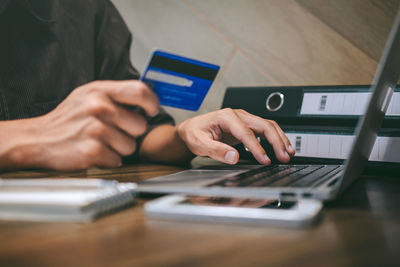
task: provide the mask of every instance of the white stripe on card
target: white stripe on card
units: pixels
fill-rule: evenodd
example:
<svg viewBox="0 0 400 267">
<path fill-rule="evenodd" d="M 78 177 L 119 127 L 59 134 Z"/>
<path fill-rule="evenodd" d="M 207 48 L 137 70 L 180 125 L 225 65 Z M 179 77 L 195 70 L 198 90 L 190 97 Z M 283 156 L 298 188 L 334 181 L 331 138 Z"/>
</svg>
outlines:
<svg viewBox="0 0 400 267">
<path fill-rule="evenodd" d="M 193 81 L 192 81 L 188 79 L 164 73 L 151 70 L 149 70 L 145 75 L 145 79 L 161 82 L 185 87 L 190 87 L 193 85 Z"/>
</svg>

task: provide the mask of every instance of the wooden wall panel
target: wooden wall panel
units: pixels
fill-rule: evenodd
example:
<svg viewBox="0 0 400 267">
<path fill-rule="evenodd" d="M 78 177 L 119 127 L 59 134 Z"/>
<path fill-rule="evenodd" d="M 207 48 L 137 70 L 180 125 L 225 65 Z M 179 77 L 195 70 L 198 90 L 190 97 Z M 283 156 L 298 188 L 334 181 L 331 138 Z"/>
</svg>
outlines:
<svg viewBox="0 0 400 267">
<path fill-rule="evenodd" d="M 391 28 L 395 16 L 400 6 L 400 0 L 295 0 L 320 20 L 328 25 L 375 60 L 378 61 L 380 57 L 387 37 Z"/>
<path fill-rule="evenodd" d="M 219 0 L 216 5 L 214 0 L 185 0 L 199 13 L 206 17 L 208 22 L 236 46 L 238 53 L 242 53 L 252 64 L 254 68 L 263 73 L 269 82 L 265 84 L 265 78 L 258 85 L 294 85 L 370 83 L 377 64 L 364 53 L 303 8 L 297 2 L 288 0 L 282 1 L 266 0 L 262 1 L 256 0 Z M 242 73 L 237 72 L 237 76 L 241 77 Z M 234 82 L 226 81 L 233 86 Z"/>
<path fill-rule="evenodd" d="M 212 62 L 221 66 L 221 70 L 198 113 L 171 108 L 166 108 L 178 122 L 195 115 L 219 109 L 227 86 L 315 85 L 340 84 L 367 84 L 371 82 L 380 56 L 400 0 L 240 0 L 113 0 L 132 32 L 134 39 L 131 56 L 133 64 L 142 70 L 151 50 L 156 47 L 203 60 Z"/>
</svg>

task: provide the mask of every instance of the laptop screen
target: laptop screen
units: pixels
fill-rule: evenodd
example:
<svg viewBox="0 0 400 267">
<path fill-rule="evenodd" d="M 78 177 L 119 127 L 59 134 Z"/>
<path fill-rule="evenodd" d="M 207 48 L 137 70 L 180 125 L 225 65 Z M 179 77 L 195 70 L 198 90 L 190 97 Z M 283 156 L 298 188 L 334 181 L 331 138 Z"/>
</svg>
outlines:
<svg viewBox="0 0 400 267">
<path fill-rule="evenodd" d="M 367 162 L 375 142 L 379 130 L 398 80 L 400 75 L 400 12 L 399 10 L 378 66 L 371 90 L 372 94 L 370 100 L 363 117 L 360 118 L 358 127 L 356 131 L 356 137 L 347 161 L 339 188 L 339 192 L 343 191 L 349 185 L 361 174 Z"/>
</svg>

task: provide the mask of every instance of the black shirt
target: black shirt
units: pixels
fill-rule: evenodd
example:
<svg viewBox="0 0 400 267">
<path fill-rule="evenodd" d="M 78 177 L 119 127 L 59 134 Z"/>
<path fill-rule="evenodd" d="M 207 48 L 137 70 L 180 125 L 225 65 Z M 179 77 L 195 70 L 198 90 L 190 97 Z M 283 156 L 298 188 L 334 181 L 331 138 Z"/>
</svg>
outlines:
<svg viewBox="0 0 400 267">
<path fill-rule="evenodd" d="M 129 57 L 129 51 L 131 43 L 131 34 L 113 4 L 108 0 L 0 0 L 0 120 L 7 120 L 25 118 L 37 116 L 47 113 L 57 106 L 76 87 L 94 80 L 115 80 L 138 79 L 139 73 L 132 67 Z M 173 123 L 173 119 L 162 110 L 160 115 L 149 120 L 150 129 L 162 123 Z"/>
</svg>

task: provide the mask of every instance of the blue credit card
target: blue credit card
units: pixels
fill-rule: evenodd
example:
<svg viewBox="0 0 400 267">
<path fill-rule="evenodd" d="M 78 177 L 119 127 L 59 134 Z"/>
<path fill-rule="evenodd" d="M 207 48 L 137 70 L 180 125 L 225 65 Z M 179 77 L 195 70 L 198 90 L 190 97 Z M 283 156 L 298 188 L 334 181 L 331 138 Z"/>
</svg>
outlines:
<svg viewBox="0 0 400 267">
<path fill-rule="evenodd" d="M 212 64 L 184 57 L 158 50 L 154 51 L 147 67 L 142 74 L 140 80 L 144 82 L 158 95 L 161 105 L 190 110 L 194 111 L 198 110 L 214 80 L 219 70 L 219 66 Z"/>
</svg>

